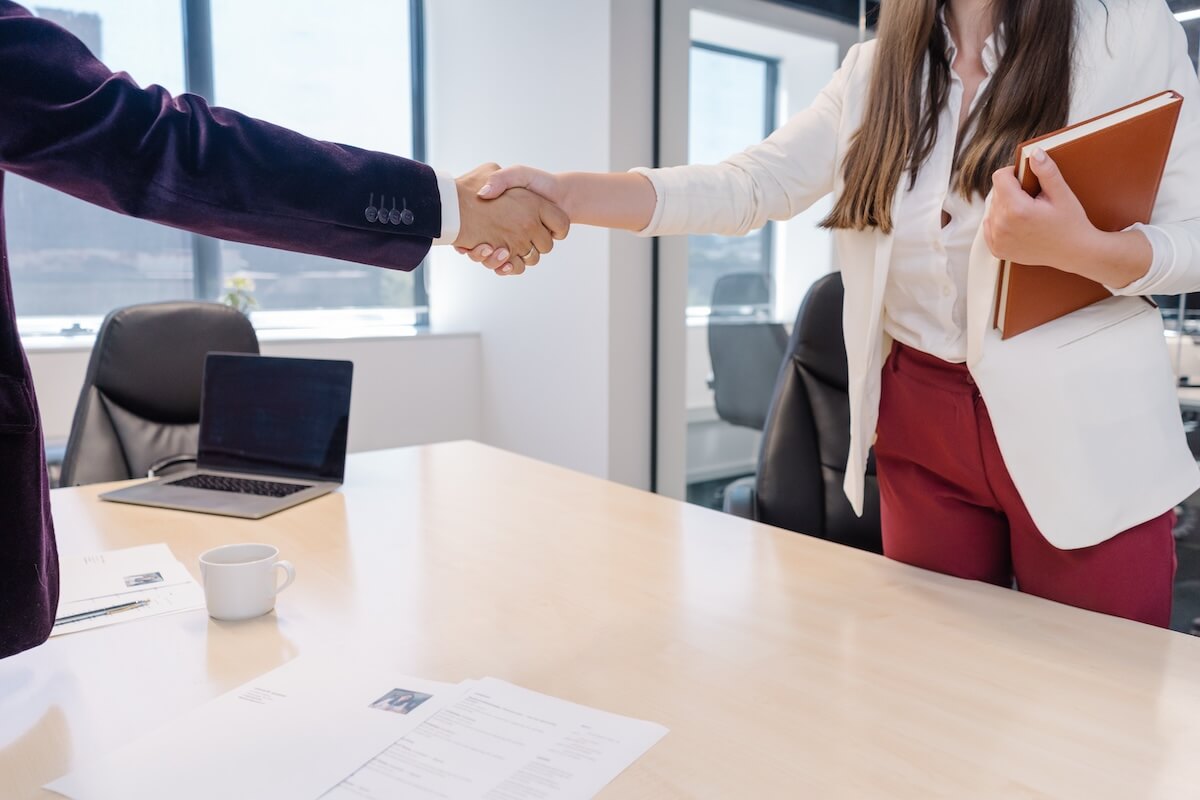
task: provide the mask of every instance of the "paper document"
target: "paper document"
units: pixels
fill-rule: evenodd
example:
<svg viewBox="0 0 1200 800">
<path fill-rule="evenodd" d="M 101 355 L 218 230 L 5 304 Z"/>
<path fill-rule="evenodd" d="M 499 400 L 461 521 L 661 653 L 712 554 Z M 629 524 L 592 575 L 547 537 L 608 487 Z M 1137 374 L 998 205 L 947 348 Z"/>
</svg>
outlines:
<svg viewBox="0 0 1200 800">
<path fill-rule="evenodd" d="M 327 794 L 322 800 L 433 798 L 453 800 L 533 800 L 591 798 L 667 733 L 663 726 L 604 712 L 533 692 L 490 677 L 469 686 L 466 693 L 399 740 Z"/>
<path fill-rule="evenodd" d="M 316 798 L 452 701 L 462 689 L 398 674 L 348 668 L 319 659 L 299 658 L 52 782 L 44 787 L 77 800 L 140 800 L 147 798 L 182 800 L 262 800 L 266 798 Z"/>
<path fill-rule="evenodd" d="M 165 614 L 202 609 L 206 606 L 203 590 L 165 544 L 160 543 L 82 556 L 65 556 L 60 558 L 60 598 L 56 618 L 60 619 L 81 613 L 103 609 L 141 600 L 149 601 L 144 605 L 134 609 L 88 619 L 56 625 L 51 632 L 53 636 Z"/>
</svg>

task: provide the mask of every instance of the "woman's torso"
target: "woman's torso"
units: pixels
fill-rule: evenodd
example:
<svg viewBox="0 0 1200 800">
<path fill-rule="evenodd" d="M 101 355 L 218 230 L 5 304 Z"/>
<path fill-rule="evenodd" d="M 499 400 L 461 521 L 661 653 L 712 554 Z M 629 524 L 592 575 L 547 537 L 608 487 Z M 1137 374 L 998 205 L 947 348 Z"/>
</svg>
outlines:
<svg viewBox="0 0 1200 800">
<path fill-rule="evenodd" d="M 883 306 L 885 332 L 897 341 L 955 364 L 966 361 L 966 339 L 967 279 L 971 248 L 984 217 L 984 200 L 978 196 L 967 198 L 952 188 L 953 164 L 960 138 L 970 136 L 969 130 L 962 130 L 962 119 L 971 113 L 985 94 L 1000 57 L 997 35 L 988 36 L 979 56 L 982 76 L 959 66 L 959 52 L 953 36 L 945 21 L 941 20 L 948 44 L 946 55 L 952 71 L 946 104 L 939 113 L 937 136 L 930 156 L 918 172 L 914 184 L 907 189 L 893 221 L 895 234 Z"/>
<path fill-rule="evenodd" d="M 983 242 L 976 229 L 966 262 L 945 270 L 958 296 L 945 317 L 961 328 L 961 336 L 944 338 L 942 343 L 965 348 L 965 358 L 990 410 L 1005 460 L 1040 529 L 1059 547 L 1086 547 L 1161 512 L 1199 486 L 1200 478 L 1182 432 L 1170 364 L 1157 314 L 1138 298 L 1121 296 L 1004 342 L 990 329 L 998 264 Z M 1076 38 L 1070 123 L 1092 117 L 1170 87 L 1185 94 L 1184 113 L 1152 221 L 1200 219 L 1194 187 L 1200 184 L 1200 113 L 1187 105 L 1200 103 L 1195 73 L 1181 68 L 1186 55 L 1175 35 L 1169 42 L 1165 9 L 1152 7 L 1159 0 L 1076 0 L 1080 15 Z M 935 274 L 935 267 L 919 261 L 937 248 L 938 200 L 947 176 L 930 174 L 928 198 L 903 184 L 895 198 L 896 235 L 889 236 L 876 231 L 837 230 L 835 238 L 845 286 L 844 327 L 849 367 L 852 435 L 845 489 L 852 503 L 861 508 L 866 460 L 878 417 L 880 373 L 896 323 L 897 287 L 905 285 L 904 274 Z M 875 44 L 863 45 L 845 82 L 835 161 L 840 165 L 862 120 Z M 910 217 L 920 220 L 925 232 L 899 229 Z M 914 346 L 943 357 L 953 351 L 927 344 Z M 843 191 L 842 175 L 835 170 L 834 192 Z"/>
</svg>

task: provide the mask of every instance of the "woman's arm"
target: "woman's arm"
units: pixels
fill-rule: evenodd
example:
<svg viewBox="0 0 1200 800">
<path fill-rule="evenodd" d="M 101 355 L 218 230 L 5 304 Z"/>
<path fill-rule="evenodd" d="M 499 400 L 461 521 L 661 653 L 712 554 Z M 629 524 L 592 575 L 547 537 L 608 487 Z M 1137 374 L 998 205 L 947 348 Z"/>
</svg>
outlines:
<svg viewBox="0 0 1200 800">
<path fill-rule="evenodd" d="M 1106 263 L 1110 272 L 1115 272 L 1113 281 L 1102 281 L 1118 294 L 1178 294 L 1200 290 L 1200 161 L 1200 83 L 1187 51 L 1186 37 L 1181 27 L 1164 4 L 1148 2 L 1137 25 L 1131 25 L 1132 46 L 1119 55 L 1149 81 L 1142 91 L 1147 95 L 1170 87 L 1184 96 L 1175 136 L 1149 226 L 1139 226 L 1142 230 L 1105 235 L 1103 240 L 1097 239 L 1093 249 L 1102 269 Z"/>
<path fill-rule="evenodd" d="M 1096 229 L 1054 162 L 1046 153 L 1036 153 L 1029 163 L 1042 188 L 1037 198 L 1024 193 L 1011 166 L 993 174 L 993 189 L 983 227 L 986 241 L 994 257 L 1024 264 L 1047 264 L 1095 280 L 1119 295 L 1175 294 L 1200 289 L 1200 201 L 1195 189 L 1200 183 L 1200 87 L 1189 57 L 1183 31 L 1163 4 L 1149 3 L 1120 12 L 1138 16 L 1107 25 L 1122 35 L 1113 45 L 1105 35 L 1106 57 L 1116 60 L 1107 69 L 1138 67 L 1131 75 L 1142 83 L 1129 86 L 1131 97 L 1151 95 L 1168 88 L 1181 92 L 1185 99 L 1150 225 L 1136 225 L 1124 231 L 1108 232 Z"/>
<path fill-rule="evenodd" d="M 655 209 L 656 197 L 654 187 L 646 177 L 635 173 L 592 173 L 576 172 L 552 174 L 526 166 L 517 166 L 499 170 L 490 177 L 478 195 L 485 199 L 497 198 L 511 188 L 523 187 L 541 195 L 565 211 L 573 223 L 636 231 L 644 230 L 650 222 Z"/>
<path fill-rule="evenodd" d="M 717 165 L 696 165 L 657 169 L 640 169 L 630 173 L 548 173 L 527 167 L 507 168 L 492 176 L 480 196 L 493 199 L 514 186 L 527 188 L 562 206 L 573 222 L 631 230 L 643 235 L 702 234 L 743 235 L 773 220 L 788 220 L 834 189 L 837 149 L 846 86 L 864 46 L 855 45 L 829 83 L 808 108 L 799 113 L 761 143 Z M 506 252 L 482 246 L 471 252 L 472 258 L 506 275 Z"/>
<path fill-rule="evenodd" d="M 642 232 L 650 223 L 656 207 L 656 191 L 649 179 L 637 173 L 550 173 L 527 166 L 515 166 L 495 171 L 477 194 L 481 198 L 492 201 L 513 189 L 527 189 L 543 197 L 566 213 L 572 224 L 583 224 Z M 461 247 L 457 250 L 501 275 L 522 274 L 521 254 L 486 243 L 469 250 Z M 525 261 L 530 265 L 536 264 L 539 258 L 537 253 Z"/>
</svg>

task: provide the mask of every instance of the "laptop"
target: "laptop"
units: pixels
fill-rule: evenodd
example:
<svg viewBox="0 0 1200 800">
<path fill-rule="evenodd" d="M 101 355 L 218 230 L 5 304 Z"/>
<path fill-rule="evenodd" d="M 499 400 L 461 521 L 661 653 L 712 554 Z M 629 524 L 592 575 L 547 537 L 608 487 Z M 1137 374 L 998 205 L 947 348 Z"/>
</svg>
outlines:
<svg viewBox="0 0 1200 800">
<path fill-rule="evenodd" d="M 343 480 L 348 428 L 353 364 L 347 361 L 305 359 L 212 353 L 207 356 L 204 372 L 196 468 L 100 495 L 103 500 L 254 519 L 258 519 L 334 491 Z"/>
</svg>

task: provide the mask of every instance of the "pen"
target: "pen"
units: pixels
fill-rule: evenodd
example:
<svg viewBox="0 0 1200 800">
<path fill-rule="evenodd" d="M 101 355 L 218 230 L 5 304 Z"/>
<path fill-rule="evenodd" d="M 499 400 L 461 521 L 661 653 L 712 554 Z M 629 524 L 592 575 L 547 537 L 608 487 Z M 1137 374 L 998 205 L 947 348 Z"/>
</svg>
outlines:
<svg viewBox="0 0 1200 800">
<path fill-rule="evenodd" d="M 55 620 L 54 627 L 63 624 L 76 622 L 97 617 L 135 609 L 146 605 L 151 601 L 147 600 L 138 600 L 114 606 L 80 613 L 61 618 Z"/>
</svg>

